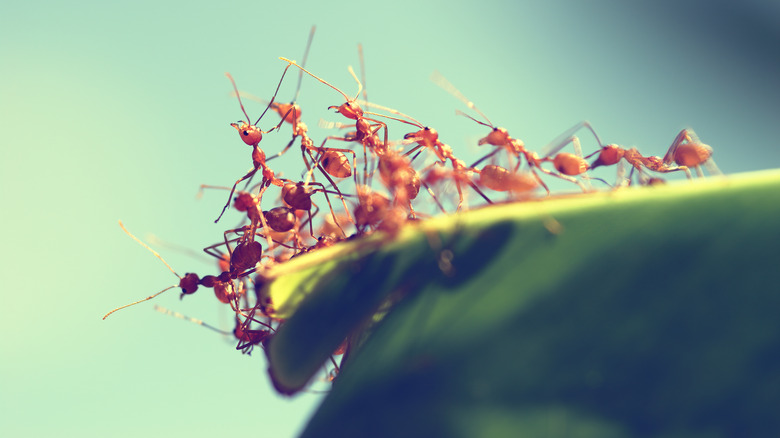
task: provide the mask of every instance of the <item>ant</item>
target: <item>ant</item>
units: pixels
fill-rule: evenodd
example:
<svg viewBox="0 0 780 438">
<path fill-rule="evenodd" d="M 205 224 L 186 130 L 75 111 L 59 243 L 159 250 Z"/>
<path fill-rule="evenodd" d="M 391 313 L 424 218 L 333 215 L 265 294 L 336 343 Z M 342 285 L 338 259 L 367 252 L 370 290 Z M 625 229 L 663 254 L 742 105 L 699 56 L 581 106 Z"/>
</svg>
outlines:
<svg viewBox="0 0 780 438">
<path fill-rule="evenodd" d="M 365 141 L 379 148 L 384 148 L 388 143 L 388 132 L 386 124 L 374 118 L 366 117 L 368 115 L 391 118 L 391 117 L 363 110 L 357 102 L 357 99 L 363 88 L 362 82 L 358 79 L 352 67 L 348 67 L 349 72 L 353 78 L 358 84 L 358 91 L 355 97 L 351 98 L 338 88 L 310 72 L 295 62 L 286 58 L 280 57 L 280 59 L 288 63 L 288 67 L 293 65 L 317 80 L 335 90 L 344 97 L 345 102 L 338 106 L 331 106 L 327 109 L 335 109 L 336 112 L 351 120 L 355 120 L 356 135 L 355 139 L 362 142 Z M 381 130 L 384 132 L 384 141 L 380 144 L 374 139 L 374 135 Z M 331 149 L 336 151 L 345 152 L 355 153 L 350 150 Z"/>
<path fill-rule="evenodd" d="M 472 180 L 472 174 L 476 172 L 475 168 L 472 166 L 467 167 L 463 161 L 454 157 L 451 153 L 447 157 L 450 161 L 452 169 L 446 169 L 443 163 L 436 161 L 421 172 L 423 174 L 422 183 L 426 188 L 428 188 L 445 180 L 451 180 L 455 182 L 457 193 L 458 191 L 458 203 L 456 207 L 456 211 L 460 211 L 465 201 L 465 196 L 462 188 L 462 184 L 467 184 L 485 200 L 489 204 L 493 203 Z M 442 212 L 446 213 L 442 205 L 434 196 L 437 205 Z"/>
<path fill-rule="evenodd" d="M 168 267 L 171 272 L 179 278 L 179 283 L 168 287 L 148 297 L 117 308 L 107 313 L 103 318 L 104 320 L 113 313 L 117 311 L 152 299 L 166 291 L 176 287 L 181 288 L 182 292 L 181 296 L 192 294 L 197 291 L 199 285 L 209 288 L 213 288 L 217 284 L 223 281 L 216 276 L 207 276 L 201 279 L 196 273 L 186 273 L 184 277 L 175 272 L 171 266 L 154 250 L 127 230 L 120 220 L 119 224 L 123 231 L 145 248 L 151 252 Z"/>
<path fill-rule="evenodd" d="M 256 126 L 273 103 L 288 69 L 289 69 L 289 64 L 284 70 L 276 89 L 274 95 L 266 108 L 254 124 L 249 125 L 249 117 L 243 105 L 238 89 L 234 80 L 230 74 L 226 72 L 226 75 L 231 82 L 242 111 L 247 118 L 247 122 L 241 121 L 231 124 L 239 133 L 243 141 L 248 145 L 253 147 L 252 157 L 253 163 L 253 168 L 233 185 L 227 202 L 219 216 L 215 221 L 216 224 L 220 219 L 229 205 L 236 187 L 241 182 L 254 176 L 257 171 L 262 167 L 265 178 L 270 171 L 271 178 L 273 174 L 266 166 L 266 153 L 258 147 L 263 135 L 278 129 L 287 117 L 285 116 L 278 124 L 267 131 L 262 131 Z"/>
<path fill-rule="evenodd" d="M 695 169 L 699 178 L 704 176 L 701 170 L 701 165 L 705 165 L 711 174 L 719 174 L 721 173 L 712 159 L 712 148 L 708 145 L 702 143 L 699 138 L 693 130 L 688 128 L 680 131 L 665 155 L 663 159 L 664 164 L 669 165 L 674 161 L 677 165 Z"/>
<path fill-rule="evenodd" d="M 495 126 L 486 115 L 482 112 L 438 71 L 434 71 L 431 77 L 432 81 L 462 102 L 469 108 L 478 113 L 486 122 L 481 121 L 460 111 L 455 112 L 462 115 L 481 125 L 493 129 L 488 135 L 478 141 L 478 145 L 490 144 L 498 147 L 470 165 L 473 168 L 502 149 L 506 151 L 511 165 L 512 158 L 516 156 L 517 162 L 514 167 L 514 173 L 518 170 L 521 163 L 520 158 L 521 154 L 528 164 L 532 174 L 545 189 L 549 195 L 550 191 L 548 187 L 538 175 L 535 169 L 552 176 L 572 182 L 580 186 L 583 191 L 588 191 L 587 187 L 573 177 L 585 173 L 588 169 L 587 163 L 582 156 L 579 140 L 574 136 L 566 135 L 564 140 L 552 146 L 549 151 L 540 157 L 537 153 L 528 150 L 522 140 L 511 137 L 505 128 Z M 519 190 L 528 187 L 527 178 L 509 178 L 502 176 L 508 170 L 500 166 L 494 165 L 485 171 L 486 176 L 481 178 L 494 187 L 505 188 L 500 184 L 505 182 Z M 576 154 L 566 153 L 559 153 L 550 159 L 551 156 L 569 143 L 573 143 Z M 550 171 L 540 166 L 544 162 L 552 162 L 557 172 Z M 507 186 L 504 191 L 509 190 L 516 191 Z"/>
<path fill-rule="evenodd" d="M 678 134 L 664 157 L 652 156 L 644 156 L 635 148 L 626 149 L 616 144 L 604 145 L 589 122 L 584 121 L 575 125 L 567 131 L 567 135 L 585 127 L 593 134 L 600 148 L 595 152 L 585 157 L 586 159 L 598 154 L 597 158 L 590 166 L 591 170 L 601 166 L 615 165 L 623 159 L 632 166 L 632 170 L 638 170 L 641 179 L 653 181 L 653 179 L 644 175 L 644 169 L 660 173 L 666 173 L 678 171 L 683 171 L 690 180 L 692 176 L 689 167 L 696 167 L 698 175 L 703 176 L 699 166 L 711 161 L 712 150 L 710 146 L 702 144 L 694 132 L 688 129 L 684 129 Z M 710 168 L 719 173 L 713 162 Z M 670 166 L 674 161 L 679 166 Z"/>
<path fill-rule="evenodd" d="M 511 172 L 502 166 L 490 164 L 485 166 L 480 172 L 479 183 L 483 186 L 498 192 L 509 191 L 515 193 L 524 193 L 532 191 L 539 186 L 538 179 L 530 173 Z"/>
</svg>

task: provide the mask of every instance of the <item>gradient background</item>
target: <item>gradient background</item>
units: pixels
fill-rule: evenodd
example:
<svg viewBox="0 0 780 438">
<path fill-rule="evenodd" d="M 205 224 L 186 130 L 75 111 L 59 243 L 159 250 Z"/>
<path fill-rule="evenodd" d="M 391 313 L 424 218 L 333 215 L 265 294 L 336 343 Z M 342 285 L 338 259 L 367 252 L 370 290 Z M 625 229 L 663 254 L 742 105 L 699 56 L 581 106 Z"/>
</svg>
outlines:
<svg viewBox="0 0 780 438">
<path fill-rule="evenodd" d="M 141 1 L 126 5 L 97 2 L 7 2 L 0 7 L 0 143 L 2 150 L 0 181 L 3 298 L 0 307 L 0 436 L 215 436 L 291 436 L 300 431 L 322 397 L 305 393 L 290 399 L 275 395 L 269 384 L 261 351 L 248 358 L 234 351 L 233 342 L 194 325 L 154 312 L 151 301 L 100 320 L 108 310 L 155 292 L 177 281 L 162 264 L 118 229 L 117 218 L 142 239 L 156 237 L 195 250 L 220 240 L 222 231 L 240 220 L 234 211 L 216 226 L 213 222 L 227 195 L 212 191 L 198 201 L 195 196 L 200 183 L 229 185 L 251 167 L 250 152 L 227 123 L 243 118 L 223 72 L 232 72 L 241 90 L 269 98 L 284 66 L 278 55 L 300 60 L 311 24 L 318 25 L 307 67 L 351 95 L 356 90 L 346 65 L 358 66 L 356 43 L 364 44 L 370 100 L 399 109 L 436 128 L 459 156 L 473 157 L 485 129 L 453 113 L 464 106 L 427 80 L 437 68 L 497 124 L 535 150 L 581 119 L 591 120 L 604 141 L 637 146 L 646 154 L 663 155 L 680 128 L 690 126 L 715 149 L 715 159 L 725 174 L 778 167 L 777 125 L 780 120 L 780 7 L 773 1 L 650 1 L 632 2 L 424 2 L 399 1 L 370 3 L 284 2 L 241 2 L 232 9 L 204 3 Z M 155 303 L 231 330 L 230 314 L 206 290 L 179 302 L 176 291 L 161 295 Z M 315 141 L 330 133 L 316 128 L 316 119 L 339 120 L 324 109 L 342 101 L 336 92 L 305 77 L 299 101 Z M 155 245 L 177 272 L 209 273 L 214 269 L 210 259 Z M 262 147 L 273 152 L 287 141 L 286 132 L 265 137 Z M 287 80 L 280 94 L 281 102 L 291 99 L 296 80 Z M 279 119 L 271 113 L 259 126 L 266 130 Z M 257 117 L 263 106 L 246 102 L 251 116 Z M 586 154 L 596 148 L 583 134 Z M 297 168 L 273 168 L 292 176 Z M 405 131 L 391 129 L 391 137 L 399 138 Z M 599 175 L 614 180 L 614 170 Z"/>
</svg>

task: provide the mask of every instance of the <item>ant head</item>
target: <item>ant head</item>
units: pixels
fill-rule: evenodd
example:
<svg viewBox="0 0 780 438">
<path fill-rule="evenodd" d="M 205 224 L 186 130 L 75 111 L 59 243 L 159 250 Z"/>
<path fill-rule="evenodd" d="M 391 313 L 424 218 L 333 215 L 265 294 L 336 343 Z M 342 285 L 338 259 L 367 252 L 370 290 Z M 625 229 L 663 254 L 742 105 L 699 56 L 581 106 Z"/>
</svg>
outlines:
<svg viewBox="0 0 780 438">
<path fill-rule="evenodd" d="M 353 101 L 348 101 L 337 107 L 335 106 L 328 107 L 329 110 L 335 108 L 337 112 L 350 119 L 357 120 L 363 117 L 363 111 L 361 107 Z"/>
<path fill-rule="evenodd" d="M 243 212 L 256 205 L 257 205 L 258 201 L 254 196 L 247 192 L 241 190 L 234 199 L 234 207 L 239 211 Z"/>
<path fill-rule="evenodd" d="M 182 294 L 190 294 L 194 293 L 197 289 L 200 282 L 198 275 L 194 273 L 187 273 L 180 281 L 179 286 L 182 290 Z"/>
<path fill-rule="evenodd" d="M 243 121 L 240 121 L 236 123 L 231 123 L 231 126 L 235 128 L 239 133 L 243 141 L 248 145 L 253 146 L 257 146 L 262 139 L 262 131 L 255 126 Z"/>
<path fill-rule="evenodd" d="M 484 138 L 479 141 L 480 145 L 487 143 L 491 145 L 497 146 L 501 146 L 506 145 L 509 141 L 509 136 L 507 130 L 503 128 L 494 127 L 490 134 Z"/>
<path fill-rule="evenodd" d="M 419 144 L 427 147 L 431 147 L 438 143 L 438 133 L 435 128 L 431 128 L 427 126 L 416 132 L 409 133 L 404 136 L 404 139 L 413 139 Z"/>
</svg>

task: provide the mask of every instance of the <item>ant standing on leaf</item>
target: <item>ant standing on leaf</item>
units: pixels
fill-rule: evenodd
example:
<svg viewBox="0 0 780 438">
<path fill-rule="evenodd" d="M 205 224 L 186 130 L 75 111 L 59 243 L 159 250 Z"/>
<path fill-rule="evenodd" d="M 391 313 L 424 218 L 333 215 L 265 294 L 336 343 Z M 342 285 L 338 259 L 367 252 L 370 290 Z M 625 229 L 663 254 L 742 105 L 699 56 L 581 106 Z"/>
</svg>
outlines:
<svg viewBox="0 0 780 438">
<path fill-rule="evenodd" d="M 712 149 L 709 145 L 703 144 L 692 129 L 683 129 L 676 137 L 663 158 L 656 156 L 644 156 L 635 148 L 626 149 L 616 144 L 604 145 L 589 122 L 583 121 L 570 128 L 567 133 L 572 134 L 579 129 L 586 128 L 594 135 L 600 149 L 584 158 L 589 158 L 598 154 L 597 158 L 590 166 L 591 170 L 601 166 L 614 165 L 624 160 L 633 167 L 631 171 L 638 171 L 641 179 L 651 183 L 656 182 L 659 178 L 653 178 L 644 174 L 645 169 L 655 172 L 664 173 L 683 171 L 689 179 L 692 178 L 689 168 L 694 166 L 699 176 L 703 176 L 700 166 L 705 165 L 712 174 L 721 174 L 711 159 Z M 671 166 L 672 162 L 679 166 Z M 618 185 L 622 184 L 618 180 Z"/>
</svg>

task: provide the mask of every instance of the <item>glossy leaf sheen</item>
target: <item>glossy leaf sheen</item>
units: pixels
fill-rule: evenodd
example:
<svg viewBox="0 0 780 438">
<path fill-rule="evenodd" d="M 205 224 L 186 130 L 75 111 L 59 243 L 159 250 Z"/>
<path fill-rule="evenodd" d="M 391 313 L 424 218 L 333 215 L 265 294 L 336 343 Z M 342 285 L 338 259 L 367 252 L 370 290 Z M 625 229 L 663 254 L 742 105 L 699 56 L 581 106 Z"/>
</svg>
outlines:
<svg viewBox="0 0 780 438">
<path fill-rule="evenodd" d="M 290 318 L 267 347 L 272 378 L 293 390 L 307 382 L 347 334 L 357 332 L 389 296 L 397 302 L 347 362 L 328 397 L 310 422 L 303 436 L 544 436 L 577 437 L 646 436 L 767 436 L 780 429 L 780 317 L 780 172 L 774 171 L 680 184 L 498 206 L 431 221 L 385 244 L 348 243 L 325 274 L 303 256 L 292 274 L 286 272 Z M 449 270 L 441 261 L 447 249 L 454 253 Z M 298 277 L 309 289 L 288 288 Z"/>
</svg>

